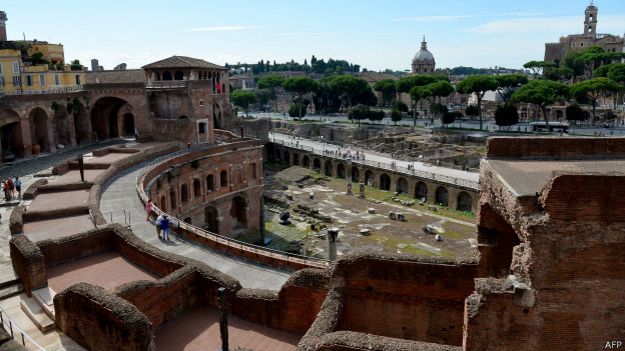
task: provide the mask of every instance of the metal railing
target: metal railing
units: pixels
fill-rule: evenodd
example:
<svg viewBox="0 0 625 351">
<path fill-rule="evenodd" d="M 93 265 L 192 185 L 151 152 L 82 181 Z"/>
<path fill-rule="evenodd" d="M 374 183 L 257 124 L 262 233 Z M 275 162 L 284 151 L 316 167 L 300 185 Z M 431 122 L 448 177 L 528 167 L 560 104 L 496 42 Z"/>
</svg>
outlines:
<svg viewBox="0 0 625 351">
<path fill-rule="evenodd" d="M 188 81 L 184 80 L 173 80 L 169 81 L 148 81 L 146 88 L 166 89 L 185 88 L 188 86 Z"/>
<path fill-rule="evenodd" d="M 33 351 L 47 351 L 42 347 L 24 332 L 16 323 L 11 320 L 4 310 L 0 306 L 0 324 L 3 330 L 7 332 L 11 337 L 14 340 L 19 343 L 27 349 Z"/>
<path fill-rule="evenodd" d="M 122 210 L 116 210 L 102 213 L 102 216 L 106 219 L 107 216 L 109 219 L 109 223 L 118 223 L 123 224 L 123 226 L 127 228 L 132 228 L 131 214 L 130 210 L 120 209 Z M 118 214 L 123 214 L 123 222 L 118 221 L 114 221 L 114 218 L 119 218 Z"/>
<path fill-rule="evenodd" d="M 333 153 L 324 153 L 324 149 L 315 148 L 311 146 L 301 145 L 296 143 L 274 138 L 269 139 L 273 142 L 284 146 L 293 148 L 310 152 L 313 154 L 352 162 L 357 164 L 389 170 L 405 174 L 433 180 L 444 183 L 449 184 L 466 187 L 471 189 L 480 190 L 479 182 L 476 182 L 471 180 L 458 178 L 446 175 L 403 167 L 384 162 L 373 161 L 360 158 L 345 158 L 338 156 Z"/>
<path fill-rule="evenodd" d="M 179 228 L 203 238 L 226 246 L 232 248 L 271 258 L 283 260 L 289 262 L 298 263 L 312 267 L 323 268 L 328 267 L 329 261 L 324 259 L 289 253 L 256 245 L 226 237 L 192 225 L 185 222 L 174 216 L 163 211 L 154 204 L 153 210 L 157 215 L 166 214 L 170 217 L 175 219 Z M 145 188 L 142 187 L 143 181 L 142 179 L 146 173 L 160 164 L 166 161 L 188 153 L 194 152 L 207 147 L 200 147 L 202 143 L 193 148 L 182 150 L 156 159 L 149 163 L 138 172 L 136 179 L 136 191 L 142 203 L 147 202 L 148 198 Z M 214 145 L 208 145 L 209 147 Z"/>
</svg>

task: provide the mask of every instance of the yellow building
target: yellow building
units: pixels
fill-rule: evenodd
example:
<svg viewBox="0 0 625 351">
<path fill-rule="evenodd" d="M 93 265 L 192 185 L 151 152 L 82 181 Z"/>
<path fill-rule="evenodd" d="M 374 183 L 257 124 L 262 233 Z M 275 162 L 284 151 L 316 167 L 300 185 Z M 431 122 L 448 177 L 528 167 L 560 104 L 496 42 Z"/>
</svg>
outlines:
<svg viewBox="0 0 625 351">
<path fill-rule="evenodd" d="M 16 48 L 6 48 L 0 50 L 0 95 L 55 93 L 79 90 L 84 82 L 84 70 L 71 70 L 70 66 L 64 64 L 64 55 L 62 45 L 53 45 L 45 43 L 29 44 L 35 42 L 17 42 L 23 44 L 27 44 L 28 57 L 23 57 L 20 50 Z M 40 63 L 34 64 L 30 61 L 31 53 L 42 52 L 44 60 L 50 63 Z"/>
</svg>

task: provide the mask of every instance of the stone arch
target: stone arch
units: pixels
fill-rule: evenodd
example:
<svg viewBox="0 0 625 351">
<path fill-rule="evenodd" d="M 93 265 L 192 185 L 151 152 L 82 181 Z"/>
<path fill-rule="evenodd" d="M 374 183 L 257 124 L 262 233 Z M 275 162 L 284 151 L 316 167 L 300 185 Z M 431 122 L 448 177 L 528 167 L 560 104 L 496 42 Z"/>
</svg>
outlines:
<svg viewBox="0 0 625 351">
<path fill-rule="evenodd" d="M 163 71 L 162 80 L 165 81 L 169 81 L 173 80 L 173 76 L 171 72 L 169 71 L 165 71 L 164 73 Z"/>
<path fill-rule="evenodd" d="M 132 134 L 134 134 L 134 119 L 133 108 L 126 100 L 116 97 L 103 97 L 96 101 L 91 110 L 91 125 L 99 140 L 119 137 L 123 134 L 125 126 L 125 120 L 124 115 L 127 114 L 133 115 L 132 122 Z M 129 117 L 128 123 L 130 124 L 130 119 Z"/>
<path fill-rule="evenodd" d="M 220 106 L 218 103 L 214 103 L 213 106 L 213 117 L 214 129 L 223 129 L 222 120 L 222 111 Z"/>
<path fill-rule="evenodd" d="M 447 188 L 443 186 L 440 186 L 436 189 L 435 194 L 435 203 L 444 206 L 448 206 L 449 200 L 448 192 Z"/>
<path fill-rule="evenodd" d="M 313 169 L 318 172 L 320 172 L 321 168 L 321 160 L 319 158 L 315 158 L 313 161 Z"/>
<path fill-rule="evenodd" d="M 215 178 L 213 174 L 209 174 L 206 178 L 206 181 L 207 191 L 213 191 L 216 189 L 215 186 Z"/>
<path fill-rule="evenodd" d="M 471 195 L 464 191 L 462 191 L 458 194 L 457 199 L 457 210 L 460 211 L 471 212 L 472 210 L 472 199 Z"/>
<path fill-rule="evenodd" d="M 12 161 L 17 157 L 24 157 L 24 145 L 22 137 L 22 130 L 20 120 L 18 113 L 13 110 L 8 109 L 0 111 L 0 142 L 2 150 L 2 162 L 8 162 Z"/>
<path fill-rule="evenodd" d="M 294 154 L 293 152 L 293 165 L 299 166 L 300 164 L 300 159 L 299 154 L 295 152 Z"/>
<path fill-rule="evenodd" d="M 346 178 L 345 171 L 345 166 L 343 163 L 339 163 L 337 164 L 336 173 L 336 177 L 339 178 L 344 179 Z"/>
<path fill-rule="evenodd" d="M 33 146 L 38 144 L 43 152 L 51 152 L 51 143 L 49 134 L 48 121 L 48 116 L 44 109 L 40 107 L 36 107 L 30 111 L 28 119 L 29 120 L 31 136 L 31 143 Z"/>
<path fill-rule="evenodd" d="M 274 161 L 278 163 L 281 163 L 282 161 L 282 154 L 280 150 L 278 149 L 276 149 L 274 153 Z"/>
<path fill-rule="evenodd" d="M 232 200 L 230 211 L 230 215 L 234 222 L 233 228 L 247 228 L 247 203 L 245 199 L 241 196 L 235 196 Z"/>
<path fill-rule="evenodd" d="M 408 190 L 409 186 L 408 185 L 408 181 L 403 177 L 399 177 L 397 180 L 396 190 L 395 191 L 401 194 L 408 194 Z"/>
<path fill-rule="evenodd" d="M 375 186 L 375 182 L 374 175 L 373 171 L 370 170 L 366 170 L 364 176 L 366 186 L 367 185 L 372 187 Z"/>
<path fill-rule="evenodd" d="M 201 188 L 201 183 L 200 179 L 195 178 L 193 181 L 193 197 L 196 198 L 201 197 L 202 193 Z"/>
<path fill-rule="evenodd" d="M 128 113 L 124 113 L 122 120 L 122 125 L 121 129 L 123 133 L 123 136 L 128 136 L 126 137 L 135 136 L 135 128 L 134 115 L 131 113 L 126 112 Z"/>
<path fill-rule="evenodd" d="M 332 163 L 330 160 L 326 160 L 324 164 L 324 175 L 327 176 L 332 176 Z"/>
<path fill-rule="evenodd" d="M 60 106 L 58 110 L 54 113 L 53 121 L 54 141 L 55 145 L 60 144 L 66 147 L 72 145 L 72 139 L 70 129 L 69 116 L 68 118 L 67 110 L 65 106 Z"/>
<path fill-rule="evenodd" d="M 160 199 L 159 206 L 162 211 L 167 212 L 167 203 L 165 195 L 162 195 Z"/>
<path fill-rule="evenodd" d="M 186 203 L 189 199 L 189 189 L 188 184 L 185 183 L 181 185 L 180 194 L 181 192 L 181 204 L 182 204 Z"/>
<path fill-rule="evenodd" d="M 72 111 L 74 126 L 75 134 L 75 138 L 76 144 L 81 145 L 92 141 L 92 135 L 93 133 L 90 120 L 85 106 L 81 103 L 74 107 L 78 109 Z"/>
<path fill-rule="evenodd" d="M 416 183 L 415 190 L 415 198 L 422 200 L 426 200 L 427 198 L 428 193 L 428 189 L 427 185 L 424 182 L 420 181 Z"/>
<path fill-rule="evenodd" d="M 174 80 L 179 81 L 184 80 L 184 73 L 182 71 L 178 70 L 179 71 L 175 71 L 174 76 Z"/>
<path fill-rule="evenodd" d="M 219 226 L 219 214 L 217 208 L 213 206 L 207 206 L 204 211 L 205 227 L 208 231 L 212 233 L 218 234 L 220 233 Z"/>
<path fill-rule="evenodd" d="M 506 276 L 510 273 L 514 247 L 520 244 L 520 239 L 510 224 L 496 211 L 488 204 L 485 203 L 480 209 L 479 221 L 477 229 L 478 235 L 478 249 L 480 252 L 480 266 L 484 275 L 497 277 Z"/>
<path fill-rule="evenodd" d="M 391 190 L 391 179 L 389 175 L 385 173 L 382 173 L 379 178 L 379 188 L 380 190 L 389 191 Z"/>
<path fill-rule="evenodd" d="M 290 155 L 288 151 L 289 150 L 285 150 L 283 154 L 283 160 L 285 164 L 290 165 Z"/>
<path fill-rule="evenodd" d="M 352 166 L 351 171 L 351 176 L 352 182 L 359 182 L 359 174 L 360 172 L 358 168 L 354 166 Z"/>
<path fill-rule="evenodd" d="M 191 225 L 192 225 L 192 219 L 190 217 L 186 217 L 183 221 L 183 222 L 188 224 Z"/>
<path fill-rule="evenodd" d="M 302 166 L 307 168 L 310 167 L 310 159 L 308 155 L 304 155 L 302 159 Z"/>
<path fill-rule="evenodd" d="M 228 185 L 228 173 L 226 170 L 222 170 L 220 173 L 220 187 L 227 187 Z"/>
<path fill-rule="evenodd" d="M 171 188 L 169 193 L 170 203 L 170 210 L 171 212 L 175 211 L 177 207 L 176 190 L 173 188 Z"/>
</svg>

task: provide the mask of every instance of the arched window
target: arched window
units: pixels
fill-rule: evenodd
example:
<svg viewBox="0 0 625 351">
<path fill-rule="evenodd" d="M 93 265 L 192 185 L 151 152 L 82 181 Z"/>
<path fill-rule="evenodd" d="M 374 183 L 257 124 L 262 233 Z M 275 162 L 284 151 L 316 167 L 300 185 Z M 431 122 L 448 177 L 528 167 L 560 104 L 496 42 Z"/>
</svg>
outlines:
<svg viewBox="0 0 625 351">
<path fill-rule="evenodd" d="M 193 184 L 193 193 L 194 197 L 200 197 L 201 195 L 201 183 L 199 179 L 194 179 Z"/>
<path fill-rule="evenodd" d="M 250 166 L 250 172 L 253 180 L 257 179 L 257 176 L 256 163 L 251 163 Z"/>
<path fill-rule="evenodd" d="M 169 194 L 170 198 L 170 211 L 174 211 L 176 209 L 177 205 L 176 196 L 176 192 L 175 190 L 171 190 Z"/>
<path fill-rule="evenodd" d="M 220 174 L 220 186 L 223 187 L 227 187 L 228 185 L 228 175 L 226 170 L 222 170 Z"/>
<path fill-rule="evenodd" d="M 214 176 L 213 174 L 206 176 L 207 191 L 214 191 L 215 189 L 215 183 Z"/>
<path fill-rule="evenodd" d="M 173 77 L 171 73 L 172 72 L 166 71 L 164 73 L 163 71 L 162 80 L 165 81 L 169 81 L 173 80 Z"/>
<path fill-rule="evenodd" d="M 176 71 L 174 75 L 174 80 L 181 81 L 179 80 L 184 80 L 184 73 L 181 71 Z"/>
<path fill-rule="evenodd" d="M 183 184 L 181 187 L 181 203 L 183 203 L 187 202 L 189 197 L 188 186 L 187 184 Z"/>
</svg>

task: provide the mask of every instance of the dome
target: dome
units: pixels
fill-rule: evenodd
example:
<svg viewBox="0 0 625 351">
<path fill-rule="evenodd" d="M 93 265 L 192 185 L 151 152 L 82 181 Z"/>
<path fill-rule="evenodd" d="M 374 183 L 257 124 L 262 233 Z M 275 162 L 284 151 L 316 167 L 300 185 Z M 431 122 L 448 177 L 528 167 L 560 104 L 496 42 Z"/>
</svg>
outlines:
<svg viewBox="0 0 625 351">
<path fill-rule="evenodd" d="M 413 59 L 413 61 L 434 61 L 434 57 L 432 53 L 427 49 L 427 43 L 423 37 L 423 39 L 420 51 L 416 53 Z"/>
</svg>

